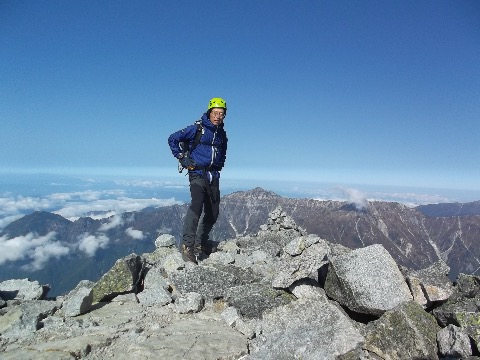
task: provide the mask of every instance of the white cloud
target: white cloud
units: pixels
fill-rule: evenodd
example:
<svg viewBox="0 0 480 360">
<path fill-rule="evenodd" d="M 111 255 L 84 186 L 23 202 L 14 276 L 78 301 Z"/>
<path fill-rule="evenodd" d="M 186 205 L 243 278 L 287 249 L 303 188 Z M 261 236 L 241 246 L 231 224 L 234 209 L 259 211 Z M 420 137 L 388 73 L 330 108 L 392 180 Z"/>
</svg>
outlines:
<svg viewBox="0 0 480 360">
<path fill-rule="evenodd" d="M 339 187 L 333 189 L 329 192 L 322 192 L 322 196 L 313 196 L 314 200 L 324 201 L 328 200 L 341 201 L 346 201 L 355 205 L 357 209 L 362 209 L 366 206 L 368 201 L 398 202 L 408 206 L 413 207 L 424 204 L 447 203 L 453 201 L 446 197 L 438 195 L 416 192 L 407 192 L 370 191 L 368 192 L 353 188 Z"/>
<path fill-rule="evenodd" d="M 31 258 L 33 259 L 32 263 L 24 267 L 31 270 L 37 270 L 42 269 L 49 260 L 53 257 L 58 258 L 69 254 L 70 250 L 68 247 L 64 245 L 60 242 L 50 242 L 35 248 L 32 253 Z"/>
<path fill-rule="evenodd" d="M 117 214 L 113 214 L 113 215 L 108 223 L 103 224 L 99 229 L 99 231 L 107 231 L 113 228 L 123 225 L 123 221 L 122 216 Z"/>
<path fill-rule="evenodd" d="M 359 190 L 352 188 L 342 188 L 340 187 L 339 189 L 347 199 L 347 203 L 348 202 L 354 205 L 359 210 L 365 209 L 368 201 L 365 193 L 364 193 Z"/>
<path fill-rule="evenodd" d="M 83 251 L 86 255 L 90 257 L 94 256 L 96 252 L 99 248 L 104 249 L 107 247 L 110 241 L 108 237 L 104 233 L 97 236 L 88 234 L 89 233 L 85 233 L 78 237 L 79 242 L 78 246 L 79 250 Z"/>
<path fill-rule="evenodd" d="M 125 193 L 121 190 L 96 190 L 98 191 L 90 190 L 80 191 L 65 193 L 54 193 L 47 196 L 48 198 L 53 199 L 69 201 L 94 201 L 106 196 L 121 196 Z"/>
<path fill-rule="evenodd" d="M 22 259 L 26 256 L 26 250 L 30 249 L 29 240 L 25 237 L 19 237 L 10 239 L 6 236 L 2 236 L 0 239 L 0 265 L 1 265 L 8 261 L 14 261 Z"/>
<path fill-rule="evenodd" d="M 74 221 L 81 217 L 88 216 L 97 219 L 107 218 L 113 215 L 128 211 L 138 211 L 148 207 L 159 207 L 168 206 L 182 203 L 172 198 L 168 199 L 148 198 L 134 198 L 126 196 L 126 191 L 121 189 L 113 189 L 109 190 L 94 190 L 67 192 L 61 192 L 53 193 L 39 197 L 25 196 L 14 196 L 9 193 L 3 193 L 0 199 L 0 228 L 4 227 L 14 220 L 22 215 L 41 210 L 53 212 L 58 214 L 72 221 Z M 138 181 L 134 183 L 144 187 L 152 187 L 164 185 L 166 183 L 143 181 Z"/>
<path fill-rule="evenodd" d="M 19 196 L 15 197 L 4 197 L 0 198 L 0 215 L 5 216 L 9 216 L 18 214 L 27 211 L 45 210 L 51 208 L 55 206 L 61 206 L 61 203 L 56 200 L 54 200 L 47 198 L 42 198 L 28 197 Z"/>
<path fill-rule="evenodd" d="M 178 188 L 180 189 L 188 187 L 187 185 L 176 182 L 169 181 L 149 180 L 141 180 L 137 179 L 129 180 L 122 179 L 120 180 L 115 180 L 115 183 L 122 186 L 134 187 L 145 188 Z"/>
<path fill-rule="evenodd" d="M 179 202 L 173 199 L 159 199 L 155 198 L 147 199 L 137 199 L 126 197 L 121 197 L 113 199 L 101 199 L 84 203 L 76 202 L 71 203 L 54 212 L 60 215 L 72 221 L 73 221 L 83 216 L 88 216 L 92 213 L 104 213 L 104 216 L 96 215 L 96 218 L 103 218 L 111 216 L 113 210 L 116 213 L 138 211 L 148 207 L 160 207 L 178 204 Z"/>
<path fill-rule="evenodd" d="M 447 203 L 452 201 L 446 197 L 444 197 L 439 195 L 425 194 L 410 192 L 394 192 L 390 193 L 384 192 L 377 192 L 372 195 L 380 201 L 393 201 L 402 203 L 408 206 L 414 207 L 419 205 L 426 204 Z"/>
<path fill-rule="evenodd" d="M 67 255 L 70 250 L 67 246 L 58 241 L 54 241 L 57 234 L 53 231 L 44 236 L 39 236 L 34 233 L 30 233 L 24 236 L 20 236 L 10 239 L 5 236 L 0 237 L 0 266 L 8 261 L 15 261 L 25 259 L 31 259 L 33 263 L 26 265 L 27 268 L 35 270 L 41 269 L 51 257 L 58 257 Z"/>
<path fill-rule="evenodd" d="M 133 229 L 132 227 L 128 227 L 130 228 L 126 229 L 125 233 L 131 237 L 136 240 L 142 240 L 145 236 L 142 231 Z"/>
</svg>

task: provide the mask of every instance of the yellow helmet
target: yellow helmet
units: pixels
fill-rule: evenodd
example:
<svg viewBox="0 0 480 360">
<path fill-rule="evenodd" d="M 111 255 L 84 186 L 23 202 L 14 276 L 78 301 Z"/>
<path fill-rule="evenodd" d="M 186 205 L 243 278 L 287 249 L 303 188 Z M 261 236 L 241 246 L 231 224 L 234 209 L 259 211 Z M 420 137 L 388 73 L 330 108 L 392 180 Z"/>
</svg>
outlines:
<svg viewBox="0 0 480 360">
<path fill-rule="evenodd" d="M 212 109 L 213 108 L 221 108 L 225 109 L 226 112 L 227 108 L 227 105 L 224 99 L 220 98 L 212 98 L 209 102 L 208 107 L 208 111 Z"/>
</svg>

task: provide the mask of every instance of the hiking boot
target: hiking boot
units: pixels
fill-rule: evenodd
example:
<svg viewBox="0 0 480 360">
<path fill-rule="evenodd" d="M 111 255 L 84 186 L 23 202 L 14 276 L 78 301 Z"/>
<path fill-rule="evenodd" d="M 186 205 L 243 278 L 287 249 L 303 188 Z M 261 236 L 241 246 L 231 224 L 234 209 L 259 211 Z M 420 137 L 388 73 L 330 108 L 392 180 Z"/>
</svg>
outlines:
<svg viewBox="0 0 480 360">
<path fill-rule="evenodd" d="M 201 246 L 197 244 L 195 244 L 194 247 L 194 251 L 195 255 L 197 255 L 198 256 L 201 252 Z"/>
<path fill-rule="evenodd" d="M 183 260 L 187 262 L 192 262 L 196 264 L 198 264 L 194 251 L 194 247 L 193 246 L 187 247 L 189 246 L 182 245 L 182 252 L 181 250 Z"/>
<path fill-rule="evenodd" d="M 195 246 L 194 250 L 198 260 L 204 260 L 209 257 L 212 252 L 212 247 L 210 244 L 206 243 L 204 244 L 195 244 Z"/>
<path fill-rule="evenodd" d="M 198 261 L 200 261 L 206 259 L 208 256 L 206 247 L 202 245 L 196 244 L 195 243 L 194 250 L 194 254 L 195 254 Z"/>
</svg>

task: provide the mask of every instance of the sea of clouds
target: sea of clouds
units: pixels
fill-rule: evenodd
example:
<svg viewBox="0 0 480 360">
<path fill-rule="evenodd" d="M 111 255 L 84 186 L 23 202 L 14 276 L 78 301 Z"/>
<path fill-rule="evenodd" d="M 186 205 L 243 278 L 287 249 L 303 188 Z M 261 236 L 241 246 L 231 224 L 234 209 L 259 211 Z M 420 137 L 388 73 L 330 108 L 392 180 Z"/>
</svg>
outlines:
<svg viewBox="0 0 480 360">
<path fill-rule="evenodd" d="M 2 189 L 0 193 L 0 233 L 9 223 L 35 211 L 48 211 L 59 215 L 71 221 L 87 216 L 94 219 L 109 218 L 96 234 L 83 233 L 75 244 L 67 244 L 58 240 L 55 231 L 42 236 L 34 233 L 11 238 L 6 234 L 0 235 L 0 266 L 11 261 L 28 260 L 27 269 L 34 271 L 42 268 L 49 259 L 65 256 L 74 251 L 81 252 L 88 256 L 94 256 L 97 250 L 106 248 L 111 245 L 111 241 L 105 233 L 110 229 L 122 225 L 130 220 L 121 215 L 127 212 L 139 211 L 148 207 L 160 207 L 189 202 L 188 180 L 182 176 L 176 181 L 164 181 L 152 179 L 124 179 L 106 180 L 48 176 L 0 178 Z M 258 186 L 282 196 L 323 200 L 347 201 L 359 209 L 366 208 L 368 201 L 396 201 L 411 206 L 432 203 L 451 202 L 450 198 L 438 194 L 418 191 L 400 191 L 392 189 L 363 188 L 321 184 L 273 182 L 244 182 L 240 183 L 227 179 L 222 184 L 222 195 L 226 195 L 235 191 L 252 189 Z M 129 227 L 124 232 L 134 240 L 142 241 L 145 237 L 142 231 Z M 158 229 L 159 234 L 168 230 Z"/>
<path fill-rule="evenodd" d="M 87 216 L 95 219 L 108 218 L 126 212 L 138 211 L 148 207 L 161 207 L 188 202 L 190 196 L 187 177 L 179 176 L 177 180 L 140 179 L 101 179 L 72 177 L 49 175 L 35 176 L 31 175 L 15 176 L 0 175 L 0 231 L 11 222 L 35 211 L 47 211 L 58 214 L 71 221 Z M 409 190 L 401 191 L 397 188 L 384 188 L 360 186 L 341 186 L 334 184 L 302 183 L 265 181 L 237 181 L 228 179 L 222 180 L 222 196 L 237 191 L 253 189 L 258 186 L 282 196 L 323 200 L 347 201 L 362 209 L 368 201 L 396 201 L 412 207 L 423 204 L 459 201 L 443 193 L 422 189 L 415 191 Z"/>
<path fill-rule="evenodd" d="M 0 179 L 1 190 L 0 195 L 0 233 L 8 224 L 28 214 L 38 211 L 48 211 L 59 215 L 71 221 L 87 216 L 94 219 L 109 218 L 96 234 L 85 233 L 79 236 L 75 244 L 67 244 L 58 239 L 57 233 L 53 231 L 45 235 L 40 235 L 32 232 L 26 235 L 10 238 L 7 232 L 0 236 L 0 265 L 19 260 L 28 260 L 23 269 L 33 271 L 41 269 L 52 258 L 58 258 L 74 252 L 80 252 L 91 258 L 98 250 L 107 248 L 112 242 L 105 233 L 110 229 L 122 225 L 129 220 L 121 215 L 127 212 L 139 211 L 148 207 L 159 207 L 180 204 L 186 201 L 189 193 L 187 185 L 184 181 L 173 183 L 169 181 L 147 180 L 96 180 L 91 178 L 83 179 L 42 175 L 40 176 L 11 176 Z M 134 240 L 142 241 L 145 237 L 142 231 L 129 227 L 124 232 Z"/>
</svg>

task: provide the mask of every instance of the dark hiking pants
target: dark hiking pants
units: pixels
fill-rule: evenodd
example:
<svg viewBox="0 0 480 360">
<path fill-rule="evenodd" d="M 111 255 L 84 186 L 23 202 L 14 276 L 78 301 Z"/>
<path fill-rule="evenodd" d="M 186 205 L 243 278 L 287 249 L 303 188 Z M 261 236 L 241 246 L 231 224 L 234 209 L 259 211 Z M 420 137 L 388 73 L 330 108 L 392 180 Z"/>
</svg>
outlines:
<svg viewBox="0 0 480 360">
<path fill-rule="evenodd" d="M 186 214 L 183 231 L 183 244 L 188 247 L 196 245 L 206 244 L 209 239 L 209 234 L 219 215 L 220 192 L 219 187 L 219 180 L 215 178 L 210 185 L 204 176 L 196 174 L 189 174 L 191 198 L 191 204 Z M 203 217 L 201 217 L 203 211 Z"/>
</svg>

